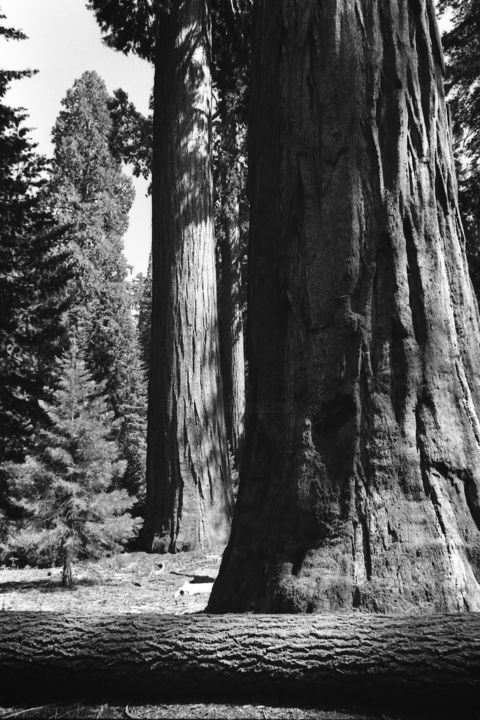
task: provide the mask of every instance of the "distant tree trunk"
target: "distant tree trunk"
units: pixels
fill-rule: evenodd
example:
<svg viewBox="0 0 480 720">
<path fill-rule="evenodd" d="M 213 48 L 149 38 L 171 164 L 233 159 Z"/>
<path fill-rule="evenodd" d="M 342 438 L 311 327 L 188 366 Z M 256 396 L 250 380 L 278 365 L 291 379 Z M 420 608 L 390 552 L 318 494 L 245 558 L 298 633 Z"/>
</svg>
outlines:
<svg viewBox="0 0 480 720">
<path fill-rule="evenodd" d="M 227 435 L 236 464 L 239 465 L 244 437 L 245 405 L 245 381 L 244 336 L 242 302 L 240 215 L 239 190 L 230 168 L 224 168 L 225 172 L 221 214 L 221 292 L 220 315 L 220 350 Z"/>
<path fill-rule="evenodd" d="M 63 557 L 62 580 L 62 586 L 70 588 L 73 586 L 73 556 L 72 549 L 68 541 L 67 541 L 62 549 Z"/>
<path fill-rule="evenodd" d="M 66 615 L 44 612 L 0 612 L 0 680 L 3 696 L 20 694 L 22 702 L 40 690 L 43 698 L 90 697 L 99 693 L 110 698 L 161 699 L 181 698 L 201 702 L 269 699 L 279 705 L 294 701 L 316 706 L 369 707 L 394 710 L 397 719 L 400 708 L 414 711 L 416 717 L 444 717 L 477 718 L 480 705 L 480 616 L 475 614 L 387 617 L 373 616 L 359 613 L 339 616 L 274 616 L 136 615 Z"/>
<path fill-rule="evenodd" d="M 154 95 L 153 217 L 152 280 L 153 287 L 151 361 L 148 433 L 146 543 L 161 552 L 222 547 L 228 539 L 232 502 L 219 362 L 211 165 L 211 122 L 210 23 L 206 0 L 182 0 L 172 5 L 159 24 Z"/>
<path fill-rule="evenodd" d="M 480 609 L 480 327 L 478 310 L 468 275 L 451 150 L 450 126 L 444 98 L 442 53 L 432 0 L 349 2 L 260 0 L 257 9 L 250 151 L 252 200 L 248 353 L 253 412 L 248 423 L 244 464 L 231 538 L 210 600 L 209 611 L 314 612 L 355 608 L 383 612 Z"/>
</svg>

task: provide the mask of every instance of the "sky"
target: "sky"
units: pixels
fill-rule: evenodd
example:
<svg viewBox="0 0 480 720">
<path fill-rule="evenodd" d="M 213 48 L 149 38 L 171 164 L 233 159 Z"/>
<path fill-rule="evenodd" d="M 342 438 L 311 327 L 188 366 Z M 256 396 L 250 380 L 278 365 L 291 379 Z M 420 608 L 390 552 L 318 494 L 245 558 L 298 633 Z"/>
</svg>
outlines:
<svg viewBox="0 0 480 720">
<path fill-rule="evenodd" d="M 51 131 L 61 107 L 61 101 L 75 80 L 88 70 L 95 70 L 104 80 L 110 93 L 119 87 L 123 88 L 140 111 L 147 115 L 149 98 L 153 84 L 153 66 L 133 55 L 126 56 L 105 46 L 102 42 L 100 30 L 91 11 L 86 9 L 86 0 L 0 0 L 1 13 L 6 15 L 6 25 L 22 30 L 30 39 L 23 41 L 0 41 L 0 68 L 5 69 L 35 69 L 39 71 L 34 77 L 13 81 L 6 98 L 9 105 L 25 107 L 29 115 L 27 125 L 32 128 L 32 137 L 38 144 L 40 153 L 52 155 Z M 134 272 L 146 272 L 151 240 L 151 201 L 146 196 L 147 182 L 134 178 L 136 197 L 130 216 L 130 227 L 124 239 L 126 257 Z"/>
</svg>

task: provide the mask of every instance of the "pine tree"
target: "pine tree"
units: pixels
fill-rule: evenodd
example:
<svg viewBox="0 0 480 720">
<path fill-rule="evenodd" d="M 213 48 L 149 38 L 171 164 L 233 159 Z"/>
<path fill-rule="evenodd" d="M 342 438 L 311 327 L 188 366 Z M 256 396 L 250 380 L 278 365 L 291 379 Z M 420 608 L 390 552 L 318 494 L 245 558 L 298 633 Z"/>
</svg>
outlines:
<svg viewBox="0 0 480 720">
<path fill-rule="evenodd" d="M 73 227 L 77 275 L 71 284 L 74 306 L 70 314 L 71 327 L 81 323 L 84 328 L 86 359 L 95 379 L 105 385 L 108 401 L 117 421 L 117 439 L 128 462 L 122 484 L 133 493 L 144 484 L 145 429 L 145 375 L 142 367 L 132 312 L 132 300 L 127 281 L 127 264 L 123 252 L 122 237 L 128 225 L 128 215 L 134 196 L 131 180 L 122 172 L 121 159 L 112 153 L 114 126 L 110 109 L 111 101 L 103 81 L 95 72 L 85 72 L 67 93 L 53 132 L 55 150 L 50 191 L 51 202 L 59 218 Z"/>
<path fill-rule="evenodd" d="M 12 466 L 12 492 L 17 498 L 18 505 L 28 514 L 22 530 L 10 541 L 11 549 L 31 561 L 47 558 L 63 564 L 63 585 L 71 586 L 73 581 L 72 566 L 75 560 L 96 557 L 108 550 L 119 551 L 138 531 L 141 521 L 132 518 L 128 511 L 136 501 L 123 489 L 114 489 L 125 469 L 125 461 L 120 459 L 120 447 L 112 438 L 115 426 L 113 413 L 108 407 L 107 397 L 89 371 L 76 338 L 57 363 L 58 385 L 50 402 L 43 404 L 51 425 L 38 434 L 36 451 L 21 465 Z"/>
<path fill-rule="evenodd" d="M 38 402 L 50 381 L 54 358 L 61 351 L 65 338 L 65 313 L 69 304 L 66 288 L 71 272 L 71 258 L 66 231 L 56 223 L 43 202 L 43 178 L 47 162 L 38 154 L 25 126 L 26 116 L 23 111 L 8 106 L 2 101 L 11 80 L 27 76 L 32 73 L 0 71 L 0 370 L 0 513 L 5 519 L 0 524 L 0 534 L 5 535 L 5 520 L 14 514 L 8 495 L 8 478 L 3 464 L 10 460 L 21 461 L 28 450 L 34 427 L 45 422 L 45 416 Z M 0 37 L 15 40 L 24 38 L 23 34 L 3 25 L 4 16 L 0 16 Z"/>
</svg>

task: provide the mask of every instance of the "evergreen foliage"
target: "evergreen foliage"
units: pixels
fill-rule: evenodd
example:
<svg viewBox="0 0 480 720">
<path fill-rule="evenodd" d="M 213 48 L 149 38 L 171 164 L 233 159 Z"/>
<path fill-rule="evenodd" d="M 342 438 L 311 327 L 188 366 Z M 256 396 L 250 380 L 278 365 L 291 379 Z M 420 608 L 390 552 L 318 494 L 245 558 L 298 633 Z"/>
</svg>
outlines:
<svg viewBox="0 0 480 720">
<path fill-rule="evenodd" d="M 8 498 L 8 480 L 4 463 L 11 460 L 21 461 L 31 445 L 33 429 L 45 422 L 45 416 L 39 402 L 50 382 L 54 359 L 64 347 L 66 329 L 65 314 L 69 305 L 67 285 L 72 273 L 72 261 L 66 230 L 57 224 L 43 202 L 44 177 L 47 166 L 45 159 L 39 156 L 25 126 L 26 115 L 21 109 L 9 107 L 3 100 L 11 81 L 31 75 L 31 71 L 13 72 L 0 70 L 0 381 L 0 535 L 5 535 L 6 520 L 15 514 Z M 4 16 L 0 14 L 0 39 L 19 40 L 25 37 L 22 33 L 3 25 Z"/>
<path fill-rule="evenodd" d="M 132 301 L 127 279 L 127 264 L 123 252 L 122 237 L 128 226 L 128 215 L 134 196 L 131 180 L 122 172 L 121 157 L 115 156 L 111 148 L 117 146 L 114 129 L 119 127 L 118 117 L 112 121 L 111 101 L 103 81 L 95 72 L 85 72 L 67 93 L 53 132 L 54 148 L 53 172 L 50 188 L 50 201 L 60 219 L 72 226 L 75 240 L 76 276 L 71 285 L 74 306 L 70 313 L 70 324 L 73 329 L 80 323 L 84 328 L 85 357 L 96 381 L 103 384 L 117 423 L 116 439 L 120 443 L 127 466 L 121 484 L 131 492 L 137 492 L 144 483 L 146 405 L 145 374 L 140 359 L 140 353 L 132 312 Z"/>
<path fill-rule="evenodd" d="M 444 35 L 443 42 L 448 61 L 448 75 L 447 84 L 452 112 L 454 131 L 454 141 L 457 160 L 457 170 L 459 185 L 459 201 L 467 242 L 467 250 L 470 272 L 477 298 L 480 298 L 480 6 L 477 0 L 441 0 L 439 4 L 441 11 L 452 10 L 452 29 Z"/>
<path fill-rule="evenodd" d="M 155 40 L 157 32 L 157 23 L 162 14 L 168 11 L 170 0 L 88 0 L 88 7 L 94 11 L 98 23 L 104 35 L 105 41 L 109 46 L 125 53 L 132 52 L 145 59 L 154 62 L 155 48 Z"/>
<path fill-rule="evenodd" d="M 148 181 L 151 176 L 151 164 L 153 140 L 153 122 L 151 114 L 146 117 L 136 109 L 135 105 L 129 101 L 127 93 L 119 88 L 108 102 L 109 111 L 112 123 L 112 130 L 110 136 L 110 148 L 114 157 L 119 158 L 125 163 L 131 166 L 136 177 L 142 176 Z M 150 108 L 152 109 L 153 101 L 151 97 Z"/>
<path fill-rule="evenodd" d="M 102 386 L 91 377 L 78 342 L 74 338 L 58 363 L 58 385 L 50 402 L 43 404 L 51 425 L 38 434 L 36 451 L 21 465 L 12 466 L 12 491 L 19 505 L 28 515 L 23 527 L 10 541 L 10 549 L 26 561 L 60 562 L 63 566 L 63 583 L 72 585 L 72 563 L 77 559 L 98 557 L 108 550 L 119 551 L 138 531 L 141 521 L 132 518 L 128 511 L 136 501 L 123 489 L 116 489 L 118 479 L 124 473 L 126 462 L 120 459 L 120 446 L 113 440 L 115 421 Z"/>
</svg>

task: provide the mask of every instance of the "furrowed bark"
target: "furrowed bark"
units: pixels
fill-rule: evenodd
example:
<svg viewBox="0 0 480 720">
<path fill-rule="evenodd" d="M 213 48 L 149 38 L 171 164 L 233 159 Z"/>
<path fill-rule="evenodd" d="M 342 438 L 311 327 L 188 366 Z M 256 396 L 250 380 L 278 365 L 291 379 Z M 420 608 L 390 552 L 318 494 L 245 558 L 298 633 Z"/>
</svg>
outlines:
<svg viewBox="0 0 480 720">
<path fill-rule="evenodd" d="M 96 692 L 153 699 L 177 697 L 200 700 L 260 696 L 282 702 L 298 699 L 323 707 L 332 701 L 344 706 L 365 702 L 383 707 L 405 707 L 419 711 L 423 708 L 465 708 L 473 713 L 480 708 L 480 615 L 474 614 L 397 617 L 374 616 L 366 614 L 335 616 L 242 615 L 206 616 L 126 616 L 62 615 L 50 613 L 6 613 L 0 613 L 0 681 L 3 693 L 21 691 L 23 700 L 30 692 L 87 697 Z"/>
<path fill-rule="evenodd" d="M 211 154 L 211 119 L 210 26 L 208 4 L 205 0 L 181 0 L 162 16 L 158 38 L 154 95 L 153 218 L 152 268 L 153 272 L 152 329 L 148 435 L 146 546 L 160 552 L 184 550 L 222 548 L 228 538 L 232 508 L 232 493 L 226 441 L 219 359 L 213 216 Z"/>
<path fill-rule="evenodd" d="M 444 97 L 442 54 L 432 0 L 304 0 L 260 0 L 257 6 L 250 137 L 251 246 L 249 260 L 249 321 L 247 345 L 251 399 L 243 468 L 231 538 L 210 600 L 209 611 L 312 612 L 357 608 L 380 612 L 480 610 L 480 326 L 477 306 L 468 275 L 451 150 L 450 125 Z"/>
</svg>

